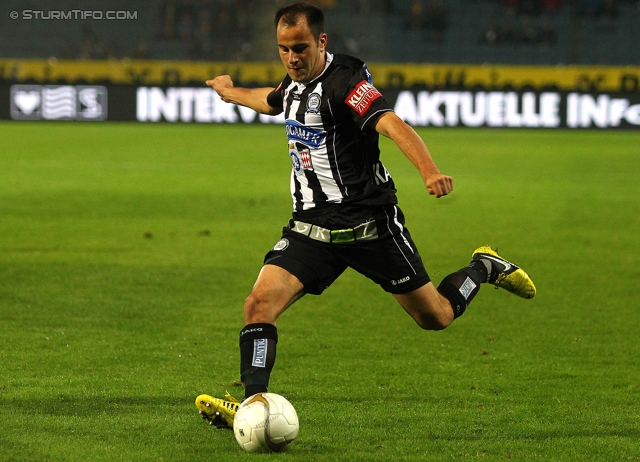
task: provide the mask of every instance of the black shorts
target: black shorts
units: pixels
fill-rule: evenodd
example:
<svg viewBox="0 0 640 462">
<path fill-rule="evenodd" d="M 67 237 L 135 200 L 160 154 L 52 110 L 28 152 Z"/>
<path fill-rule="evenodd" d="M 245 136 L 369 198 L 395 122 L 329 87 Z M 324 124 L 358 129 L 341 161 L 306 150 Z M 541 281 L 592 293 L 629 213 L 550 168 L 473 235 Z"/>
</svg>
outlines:
<svg viewBox="0 0 640 462">
<path fill-rule="evenodd" d="M 408 230 L 404 225 L 404 218 L 398 206 L 385 206 L 375 219 L 380 237 L 374 240 L 367 240 L 344 243 L 331 243 L 318 241 L 292 230 L 292 225 L 284 228 L 282 238 L 265 256 L 264 263 L 282 267 L 299 279 L 303 285 L 306 293 L 319 295 L 327 288 L 349 267 L 368 277 L 388 292 L 397 294 L 406 293 L 417 289 L 430 281 L 422 260 Z"/>
</svg>

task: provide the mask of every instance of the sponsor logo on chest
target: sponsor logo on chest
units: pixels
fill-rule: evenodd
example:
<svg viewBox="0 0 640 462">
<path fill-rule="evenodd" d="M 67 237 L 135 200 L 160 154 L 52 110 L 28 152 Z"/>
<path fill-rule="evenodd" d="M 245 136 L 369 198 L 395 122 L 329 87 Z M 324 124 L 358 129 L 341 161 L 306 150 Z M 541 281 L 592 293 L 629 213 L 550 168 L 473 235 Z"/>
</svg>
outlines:
<svg viewBox="0 0 640 462">
<path fill-rule="evenodd" d="M 325 141 L 327 133 L 324 131 L 316 129 L 306 126 L 295 120 L 287 120 L 285 123 L 286 131 L 289 141 L 298 141 L 312 148 L 319 148 Z"/>
<path fill-rule="evenodd" d="M 295 142 L 289 142 L 289 151 L 294 171 L 297 175 L 302 175 L 304 170 L 313 170 L 313 168 L 310 149 L 306 148 L 298 149 Z"/>
</svg>

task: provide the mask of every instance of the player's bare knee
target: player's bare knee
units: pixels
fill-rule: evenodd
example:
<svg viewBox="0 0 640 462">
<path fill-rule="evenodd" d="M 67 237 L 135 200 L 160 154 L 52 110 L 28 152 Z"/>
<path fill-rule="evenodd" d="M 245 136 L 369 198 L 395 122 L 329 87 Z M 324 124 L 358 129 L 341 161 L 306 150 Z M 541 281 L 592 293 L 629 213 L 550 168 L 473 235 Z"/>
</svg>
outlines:
<svg viewBox="0 0 640 462">
<path fill-rule="evenodd" d="M 432 314 L 422 314 L 413 319 L 421 328 L 425 330 L 431 330 L 435 331 L 442 330 L 449 326 L 451 322 L 450 320 L 444 317 L 440 316 L 435 316 Z"/>
<path fill-rule="evenodd" d="M 244 311 L 245 321 L 249 323 L 264 322 L 272 322 L 267 308 L 269 305 L 265 294 L 264 294 L 259 291 L 253 290 L 245 300 L 244 305 Z"/>
<path fill-rule="evenodd" d="M 452 323 L 454 318 L 452 310 L 448 304 L 446 305 L 441 303 L 440 305 L 425 307 L 424 311 L 420 312 L 416 317 L 416 321 L 420 327 L 426 330 L 432 330 L 436 331 L 445 329 L 447 327 Z"/>
</svg>

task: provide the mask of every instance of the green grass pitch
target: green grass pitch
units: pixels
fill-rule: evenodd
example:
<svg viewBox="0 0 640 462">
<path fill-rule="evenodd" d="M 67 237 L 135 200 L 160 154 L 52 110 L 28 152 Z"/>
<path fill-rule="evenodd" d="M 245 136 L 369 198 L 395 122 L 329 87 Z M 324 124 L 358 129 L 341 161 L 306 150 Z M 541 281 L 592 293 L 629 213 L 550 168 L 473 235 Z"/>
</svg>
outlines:
<svg viewBox="0 0 640 462">
<path fill-rule="evenodd" d="M 279 319 L 279 354 L 270 389 L 291 399 L 300 417 L 300 434 L 291 451 L 274 457 L 299 461 L 374 460 L 640 460 L 640 132 L 420 129 L 440 169 L 454 176 L 454 194 L 437 200 L 427 195 L 415 169 L 387 139 L 382 141 L 383 159 L 399 187 L 400 205 L 434 281 L 467 264 L 474 248 L 488 243 L 531 273 L 539 295 L 530 302 L 486 286 L 464 316 L 442 332 L 422 332 L 387 293 L 350 270 L 320 297 L 306 296 Z M 242 323 L 242 306 L 268 249 L 277 242 L 291 211 L 288 184 L 290 164 L 283 127 L 149 124 L 1 123 L 0 131 L 0 461 L 153 461 L 256 460 L 256 456 L 242 453 L 231 432 L 210 427 L 198 417 L 193 401 L 199 393 L 221 395 L 227 390 L 239 397 L 237 336 Z"/>
</svg>

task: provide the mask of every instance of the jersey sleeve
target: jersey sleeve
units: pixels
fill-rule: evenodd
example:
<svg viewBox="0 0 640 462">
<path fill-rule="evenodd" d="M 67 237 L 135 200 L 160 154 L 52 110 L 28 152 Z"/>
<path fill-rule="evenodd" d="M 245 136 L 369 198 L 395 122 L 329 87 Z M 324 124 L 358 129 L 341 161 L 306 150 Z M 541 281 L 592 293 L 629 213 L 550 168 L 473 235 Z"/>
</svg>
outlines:
<svg viewBox="0 0 640 462">
<path fill-rule="evenodd" d="M 372 125 L 383 112 L 393 111 L 393 109 L 380 92 L 373 84 L 369 75 L 365 68 L 360 72 L 352 72 L 347 81 L 347 87 L 344 93 L 344 103 L 347 107 L 355 123 L 362 129 L 374 127 Z"/>
<path fill-rule="evenodd" d="M 283 109 L 283 94 L 279 91 L 282 85 L 281 83 L 277 88 L 270 92 L 267 97 L 267 102 L 272 108 L 277 109 Z"/>
<path fill-rule="evenodd" d="M 288 75 L 273 91 L 268 94 L 267 98 L 267 102 L 271 107 L 276 109 L 283 110 L 284 102 L 284 91 L 288 84 Z"/>
</svg>

